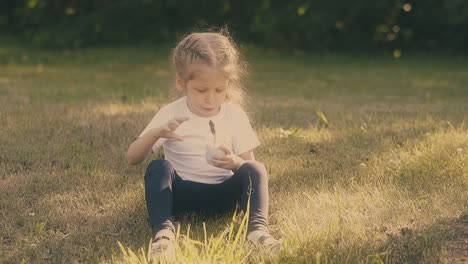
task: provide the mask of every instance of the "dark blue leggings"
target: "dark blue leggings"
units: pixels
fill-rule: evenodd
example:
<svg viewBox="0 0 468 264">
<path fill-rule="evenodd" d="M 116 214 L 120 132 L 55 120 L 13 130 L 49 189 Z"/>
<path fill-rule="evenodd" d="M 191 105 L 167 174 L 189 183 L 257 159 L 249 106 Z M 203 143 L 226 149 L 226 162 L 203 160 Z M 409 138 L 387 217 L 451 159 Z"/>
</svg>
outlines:
<svg viewBox="0 0 468 264">
<path fill-rule="evenodd" d="M 170 162 L 166 160 L 153 160 L 148 167 L 145 176 L 145 193 L 150 225 L 154 234 L 158 231 L 165 228 L 174 230 L 173 219 L 174 221 L 173 213 L 196 212 L 205 215 L 214 215 L 232 212 L 236 209 L 236 205 L 239 204 L 241 210 L 245 211 L 247 207 L 247 203 L 250 193 L 250 209 L 248 231 L 261 230 L 268 232 L 268 174 L 263 164 L 256 161 L 248 161 L 243 164 L 235 174 L 220 184 L 207 184 L 189 181 L 184 180 L 180 178 Z"/>
</svg>

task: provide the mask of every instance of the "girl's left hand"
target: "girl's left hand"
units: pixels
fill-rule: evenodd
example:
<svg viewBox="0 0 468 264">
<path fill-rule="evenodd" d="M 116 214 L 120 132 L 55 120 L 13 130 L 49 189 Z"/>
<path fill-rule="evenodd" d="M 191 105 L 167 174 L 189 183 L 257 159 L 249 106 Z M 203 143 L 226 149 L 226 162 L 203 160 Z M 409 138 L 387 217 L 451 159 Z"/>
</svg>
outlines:
<svg viewBox="0 0 468 264">
<path fill-rule="evenodd" d="M 234 171 L 234 172 L 238 170 L 240 166 L 246 161 L 241 158 L 233 153 L 225 144 L 221 144 L 223 145 L 220 145 L 220 150 L 221 149 L 225 152 L 225 156 L 221 157 L 212 157 L 211 162 L 212 162 L 214 166 L 225 169 Z"/>
</svg>

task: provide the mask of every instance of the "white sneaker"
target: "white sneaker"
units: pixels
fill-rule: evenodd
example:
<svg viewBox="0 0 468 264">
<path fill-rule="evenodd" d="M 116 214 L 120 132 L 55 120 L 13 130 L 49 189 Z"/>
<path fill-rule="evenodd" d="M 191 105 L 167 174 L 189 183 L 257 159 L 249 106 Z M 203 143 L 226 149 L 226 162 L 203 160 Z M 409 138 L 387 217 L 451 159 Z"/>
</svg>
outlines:
<svg viewBox="0 0 468 264">
<path fill-rule="evenodd" d="M 263 246 L 271 250 L 277 251 L 281 251 L 283 249 L 282 245 L 282 241 L 280 240 L 275 239 L 272 235 L 264 231 L 260 230 L 256 230 L 249 233 L 247 237 L 248 241 L 255 245 Z"/>
<path fill-rule="evenodd" d="M 153 241 L 151 245 L 151 258 L 154 259 L 162 259 L 160 258 L 169 259 L 174 259 L 176 254 L 175 253 L 175 237 L 174 232 L 168 229 L 165 229 L 158 231 L 153 239 Z"/>
</svg>

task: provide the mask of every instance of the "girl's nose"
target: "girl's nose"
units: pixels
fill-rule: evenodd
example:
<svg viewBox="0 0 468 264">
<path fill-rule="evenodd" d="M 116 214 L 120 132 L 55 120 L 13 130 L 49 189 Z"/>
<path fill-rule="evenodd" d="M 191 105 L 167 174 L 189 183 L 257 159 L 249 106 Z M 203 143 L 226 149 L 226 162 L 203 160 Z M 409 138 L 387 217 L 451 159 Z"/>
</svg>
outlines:
<svg viewBox="0 0 468 264">
<path fill-rule="evenodd" d="M 205 98 L 205 102 L 207 103 L 211 103 L 212 102 L 214 97 L 213 93 L 210 92 L 210 94 L 209 92 Z"/>
</svg>

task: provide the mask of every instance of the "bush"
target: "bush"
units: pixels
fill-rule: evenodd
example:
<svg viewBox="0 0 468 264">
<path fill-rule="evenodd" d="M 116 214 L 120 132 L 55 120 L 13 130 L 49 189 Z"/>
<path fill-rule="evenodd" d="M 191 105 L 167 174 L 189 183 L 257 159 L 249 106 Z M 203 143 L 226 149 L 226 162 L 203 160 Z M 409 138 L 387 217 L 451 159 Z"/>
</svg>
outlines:
<svg viewBox="0 0 468 264">
<path fill-rule="evenodd" d="M 332 0 L 296 0 L 290 1 L 270 0 L 254 1 L 212 0 L 187 1 L 177 0 L 118 0 L 114 1 L 98 0 L 65 1 L 61 0 L 26 0 L 22 1 L 6 0 L 0 4 L 0 26 L 31 41 L 35 45 L 42 47 L 77 47 L 145 42 L 162 42 L 173 41 L 181 34 L 190 30 L 195 25 L 212 25 L 221 26 L 226 24 L 234 30 L 237 38 L 269 47 L 309 50 L 404 49 L 454 49 L 467 51 L 468 45 L 468 2 L 463 0 L 440 1 L 436 0 L 419 1 L 405 0 L 360 0 L 354 1 Z"/>
</svg>

